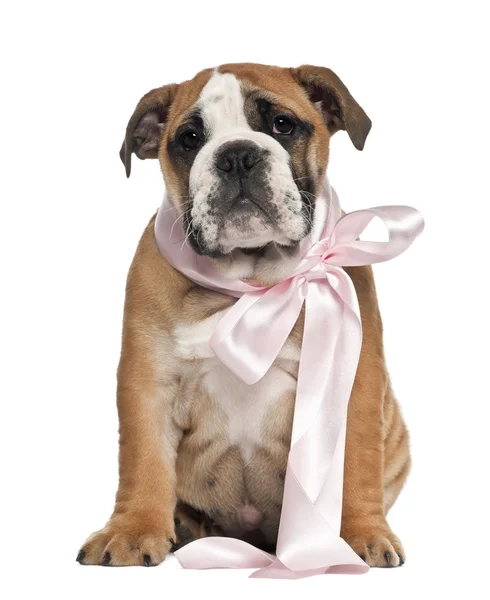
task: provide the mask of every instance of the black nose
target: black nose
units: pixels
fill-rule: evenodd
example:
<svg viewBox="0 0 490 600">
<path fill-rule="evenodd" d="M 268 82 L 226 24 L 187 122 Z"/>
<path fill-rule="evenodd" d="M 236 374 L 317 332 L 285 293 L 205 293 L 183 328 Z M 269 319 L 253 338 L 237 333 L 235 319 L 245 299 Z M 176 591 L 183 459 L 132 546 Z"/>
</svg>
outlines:
<svg viewBox="0 0 490 600">
<path fill-rule="evenodd" d="M 230 174 L 235 174 L 241 176 L 246 176 L 253 168 L 253 167 L 263 159 L 264 150 L 252 142 L 246 141 L 234 141 L 225 143 L 220 149 L 216 158 L 216 167 L 221 171 Z"/>
</svg>

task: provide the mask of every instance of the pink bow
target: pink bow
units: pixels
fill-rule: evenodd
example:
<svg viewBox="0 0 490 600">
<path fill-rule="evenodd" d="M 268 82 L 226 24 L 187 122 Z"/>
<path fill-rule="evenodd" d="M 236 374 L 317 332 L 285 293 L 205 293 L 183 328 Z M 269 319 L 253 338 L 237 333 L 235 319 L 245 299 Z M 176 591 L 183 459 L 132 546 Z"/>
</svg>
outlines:
<svg viewBox="0 0 490 600">
<path fill-rule="evenodd" d="M 328 572 L 365 573 L 369 568 L 340 536 L 347 408 L 358 364 L 362 338 L 362 330 L 357 296 L 351 279 L 341 267 L 366 265 L 389 260 L 406 250 L 424 228 L 423 218 L 417 210 L 403 206 L 386 206 L 352 212 L 342 217 L 336 192 L 327 184 L 316 202 L 314 231 L 301 244 L 302 260 L 288 279 L 269 287 L 255 287 L 243 281 L 228 279 L 216 273 L 210 260 L 196 255 L 189 247 L 171 240 L 171 227 L 175 218 L 168 197 L 158 214 L 155 225 L 156 242 L 161 252 L 175 268 L 200 285 L 239 298 L 220 321 L 210 341 L 210 346 L 222 362 L 247 384 L 256 383 L 268 371 L 292 330 L 305 302 L 305 322 L 299 369 L 291 445 L 286 474 L 282 510 L 275 557 L 238 539 L 217 537 L 202 538 L 180 549 L 176 554 L 183 568 L 260 568 L 251 577 L 297 578 Z M 388 242 L 366 242 L 357 239 L 374 217 L 381 219 L 390 234 Z"/>
</svg>

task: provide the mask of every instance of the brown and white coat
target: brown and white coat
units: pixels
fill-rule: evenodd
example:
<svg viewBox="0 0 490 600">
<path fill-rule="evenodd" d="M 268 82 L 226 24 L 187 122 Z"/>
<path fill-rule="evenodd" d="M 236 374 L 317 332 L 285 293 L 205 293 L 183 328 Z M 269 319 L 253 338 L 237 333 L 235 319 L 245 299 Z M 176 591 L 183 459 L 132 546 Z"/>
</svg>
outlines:
<svg viewBox="0 0 490 600">
<path fill-rule="evenodd" d="M 128 275 L 117 399 L 120 425 L 120 480 L 114 513 L 105 527 L 88 538 L 77 558 L 84 564 L 159 564 L 172 547 L 204 535 L 224 534 L 240 537 L 269 550 L 274 548 L 279 520 L 284 476 L 290 439 L 303 320 L 301 316 L 280 354 L 264 378 L 252 386 L 245 385 L 217 360 L 207 345 L 212 328 L 235 300 L 193 284 L 169 265 L 156 248 L 152 218 L 141 239 Z M 209 254 L 223 273 L 269 283 L 279 280 L 297 260 L 294 243 L 306 235 L 314 217 L 314 199 L 322 184 L 328 161 L 330 135 L 345 128 L 356 147 L 361 150 L 371 125 L 368 118 L 337 76 L 327 68 L 304 66 L 294 70 L 241 63 L 202 71 L 192 80 L 152 90 L 142 98 L 130 120 L 121 154 L 129 177 L 133 151 L 141 158 L 159 158 L 169 196 L 182 213 L 186 231 L 195 230 L 188 240 L 197 251 Z M 382 328 L 371 267 L 348 268 L 359 298 L 364 335 L 360 360 L 349 407 L 341 536 L 372 566 L 396 566 L 403 563 L 404 551 L 385 518 L 402 487 L 410 466 L 407 432 L 392 392 L 383 354 Z M 221 198 L 213 177 L 218 150 L 236 139 L 259 144 L 267 159 L 267 171 L 259 174 L 268 189 L 267 208 L 277 226 L 272 229 L 253 213 L 246 223 L 241 215 L 222 222 L 215 219 L 215 202 Z M 297 135 L 287 138 L 264 132 L 275 115 L 285 115 L 297 125 Z M 179 145 L 191 122 L 202 129 L 203 144 L 193 153 L 184 152 Z"/>
</svg>

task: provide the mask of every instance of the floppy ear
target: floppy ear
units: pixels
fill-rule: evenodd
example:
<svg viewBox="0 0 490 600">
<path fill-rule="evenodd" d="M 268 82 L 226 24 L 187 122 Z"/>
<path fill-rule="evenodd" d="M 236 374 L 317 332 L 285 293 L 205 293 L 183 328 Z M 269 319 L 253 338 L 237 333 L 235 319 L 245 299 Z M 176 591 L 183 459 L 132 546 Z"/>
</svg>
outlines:
<svg viewBox="0 0 490 600">
<path fill-rule="evenodd" d="M 371 121 L 364 111 L 354 99 L 347 88 L 336 74 L 330 69 L 308 65 L 304 65 L 292 70 L 293 76 L 306 90 L 311 101 L 318 106 L 321 110 L 328 128 L 332 134 L 341 129 L 346 130 L 355 148 L 362 151 L 366 139 L 371 127 Z"/>
<path fill-rule="evenodd" d="M 126 176 L 130 177 L 131 167 L 131 156 L 133 152 L 141 159 L 152 158 L 157 158 L 160 143 L 165 123 L 168 117 L 168 113 L 178 85 L 170 84 L 150 91 L 140 100 L 127 126 L 125 139 L 120 150 L 120 157 L 126 168 Z"/>
</svg>

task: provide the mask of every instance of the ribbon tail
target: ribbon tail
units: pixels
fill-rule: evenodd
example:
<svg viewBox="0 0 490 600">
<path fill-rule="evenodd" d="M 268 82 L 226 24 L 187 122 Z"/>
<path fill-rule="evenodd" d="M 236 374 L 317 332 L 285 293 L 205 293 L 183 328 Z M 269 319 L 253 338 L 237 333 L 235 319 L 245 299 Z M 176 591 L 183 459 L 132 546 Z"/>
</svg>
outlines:
<svg viewBox="0 0 490 600">
<path fill-rule="evenodd" d="M 345 288 L 338 291 L 324 280 L 311 285 L 306 302 L 305 328 L 298 383 L 291 450 L 289 456 L 277 549 L 277 560 L 271 565 L 254 574 L 253 577 L 281 577 L 290 578 L 334 571 L 338 572 L 365 573 L 369 568 L 340 536 L 345 438 L 348 404 L 356 371 L 361 343 L 361 328 L 356 298 L 352 293 L 352 283 L 345 273 L 336 269 L 336 287 Z M 321 303 L 329 307 L 321 314 L 314 309 Z M 343 301 L 342 296 L 355 299 L 352 307 Z"/>
<path fill-rule="evenodd" d="M 241 540 L 228 537 L 209 537 L 198 539 L 176 551 L 175 555 L 183 568 L 194 569 L 235 568 L 258 568 L 270 566 L 274 561 L 274 557 L 270 554 L 259 549 Z"/>
</svg>

